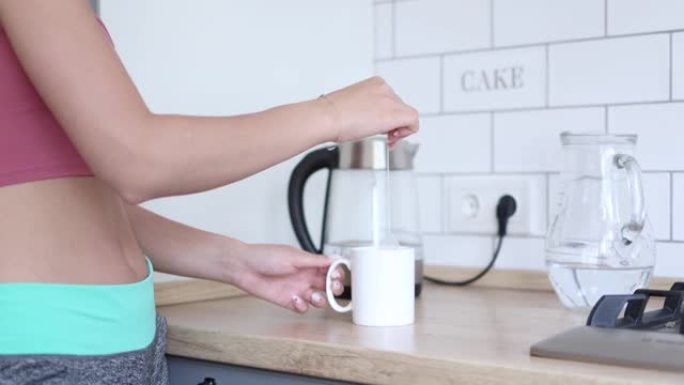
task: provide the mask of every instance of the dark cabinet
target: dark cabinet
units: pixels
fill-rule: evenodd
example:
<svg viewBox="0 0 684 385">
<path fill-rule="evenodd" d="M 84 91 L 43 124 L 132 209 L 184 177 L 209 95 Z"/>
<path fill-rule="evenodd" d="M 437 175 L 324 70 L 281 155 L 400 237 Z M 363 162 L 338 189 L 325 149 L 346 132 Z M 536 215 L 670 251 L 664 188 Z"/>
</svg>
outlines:
<svg viewBox="0 0 684 385">
<path fill-rule="evenodd" d="M 246 385 L 348 385 L 353 383 L 335 381 L 286 373 L 251 368 L 172 356 L 168 356 L 169 380 L 170 385 L 231 385 L 235 384 Z"/>
</svg>

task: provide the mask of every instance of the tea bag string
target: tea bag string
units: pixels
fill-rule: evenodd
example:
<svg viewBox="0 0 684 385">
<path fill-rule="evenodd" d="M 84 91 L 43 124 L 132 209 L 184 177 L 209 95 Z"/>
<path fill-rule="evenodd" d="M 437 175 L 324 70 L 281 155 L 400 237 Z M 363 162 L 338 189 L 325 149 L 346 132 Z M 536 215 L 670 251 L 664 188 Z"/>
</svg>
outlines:
<svg viewBox="0 0 684 385">
<path fill-rule="evenodd" d="M 385 153 L 385 193 L 385 211 L 384 216 L 385 226 L 383 237 L 380 243 L 387 246 L 398 246 L 398 242 L 392 233 L 392 218 L 391 214 L 392 210 L 391 178 L 390 169 L 390 148 L 389 137 L 386 140 Z"/>
</svg>

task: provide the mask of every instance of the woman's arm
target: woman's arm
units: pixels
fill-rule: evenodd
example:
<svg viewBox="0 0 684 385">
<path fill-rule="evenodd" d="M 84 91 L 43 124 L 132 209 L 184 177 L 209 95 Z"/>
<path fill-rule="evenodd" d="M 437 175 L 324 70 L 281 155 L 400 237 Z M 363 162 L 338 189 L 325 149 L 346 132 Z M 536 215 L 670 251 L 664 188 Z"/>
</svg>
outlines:
<svg viewBox="0 0 684 385">
<path fill-rule="evenodd" d="M 126 205 L 127 214 L 137 240 L 145 255 L 149 256 L 152 261 L 156 271 L 177 275 L 223 282 L 236 285 L 239 278 L 233 274 L 241 268 L 238 264 L 240 255 L 242 256 L 247 245 L 240 241 L 217 234 L 197 229 L 158 215 L 137 205 Z"/>
<path fill-rule="evenodd" d="M 414 109 L 404 104 L 381 78 L 373 78 L 315 100 L 275 108 L 258 113 L 232 117 L 202 117 L 158 115 L 149 111 L 98 23 L 86 0 L 53 1 L 37 0 L 0 0 L 0 21 L 20 61 L 39 93 L 95 174 L 113 187 L 127 202 L 134 203 L 157 197 L 202 191 L 238 180 L 290 157 L 314 145 L 328 141 L 346 141 L 375 134 L 392 132 L 393 140 L 416 131 L 418 115 Z"/>
<path fill-rule="evenodd" d="M 313 255 L 292 247 L 277 245 L 249 245 L 227 237 L 193 228 L 160 216 L 136 205 L 127 205 L 126 210 L 137 239 L 143 250 L 151 259 L 156 270 L 167 273 L 224 282 L 237 286 L 249 293 L 284 307 L 300 312 L 306 311 L 309 304 L 320 308 L 326 303 L 324 294 L 313 295 L 325 291 L 325 274 L 331 260 L 317 255 Z M 339 271 L 339 275 L 333 284 L 333 291 L 338 295 L 343 289 L 341 282 L 344 273 Z"/>
</svg>

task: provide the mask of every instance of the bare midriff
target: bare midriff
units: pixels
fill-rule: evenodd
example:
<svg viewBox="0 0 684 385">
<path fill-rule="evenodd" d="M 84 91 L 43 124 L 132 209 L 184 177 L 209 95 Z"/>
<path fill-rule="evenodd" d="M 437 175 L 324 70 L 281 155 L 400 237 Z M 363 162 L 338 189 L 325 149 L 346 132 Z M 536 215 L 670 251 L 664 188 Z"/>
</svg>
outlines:
<svg viewBox="0 0 684 385">
<path fill-rule="evenodd" d="M 143 254 L 135 238 L 126 214 L 124 203 L 115 191 L 95 177 L 66 177 L 25 183 L 0 187 L 0 282 L 28 282 L 94 284 L 111 284 L 136 282 L 146 278 L 148 271 Z"/>
</svg>

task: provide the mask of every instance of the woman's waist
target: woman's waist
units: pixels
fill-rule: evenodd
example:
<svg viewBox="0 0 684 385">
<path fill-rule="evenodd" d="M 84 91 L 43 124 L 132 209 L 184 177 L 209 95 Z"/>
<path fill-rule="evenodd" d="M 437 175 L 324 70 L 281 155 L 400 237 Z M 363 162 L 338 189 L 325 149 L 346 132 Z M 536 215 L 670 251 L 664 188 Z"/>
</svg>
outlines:
<svg viewBox="0 0 684 385">
<path fill-rule="evenodd" d="M 155 320 L 154 291 L 152 277 L 152 264 L 148 261 L 148 274 L 142 281 L 125 284 L 92 285 L 88 284 L 18 283 L 0 283 L 0 308 L 3 309 L 0 319 L 0 354 L 68 354 L 87 355 L 110 354 L 141 349 L 148 345 L 154 336 Z"/>
<path fill-rule="evenodd" d="M 0 188 L 0 235 L 0 282 L 34 282 L 104 284 L 135 282 L 145 277 L 147 272 L 142 253 L 134 236 L 121 200 L 108 186 L 93 177 L 53 179 L 9 186 Z"/>
</svg>

